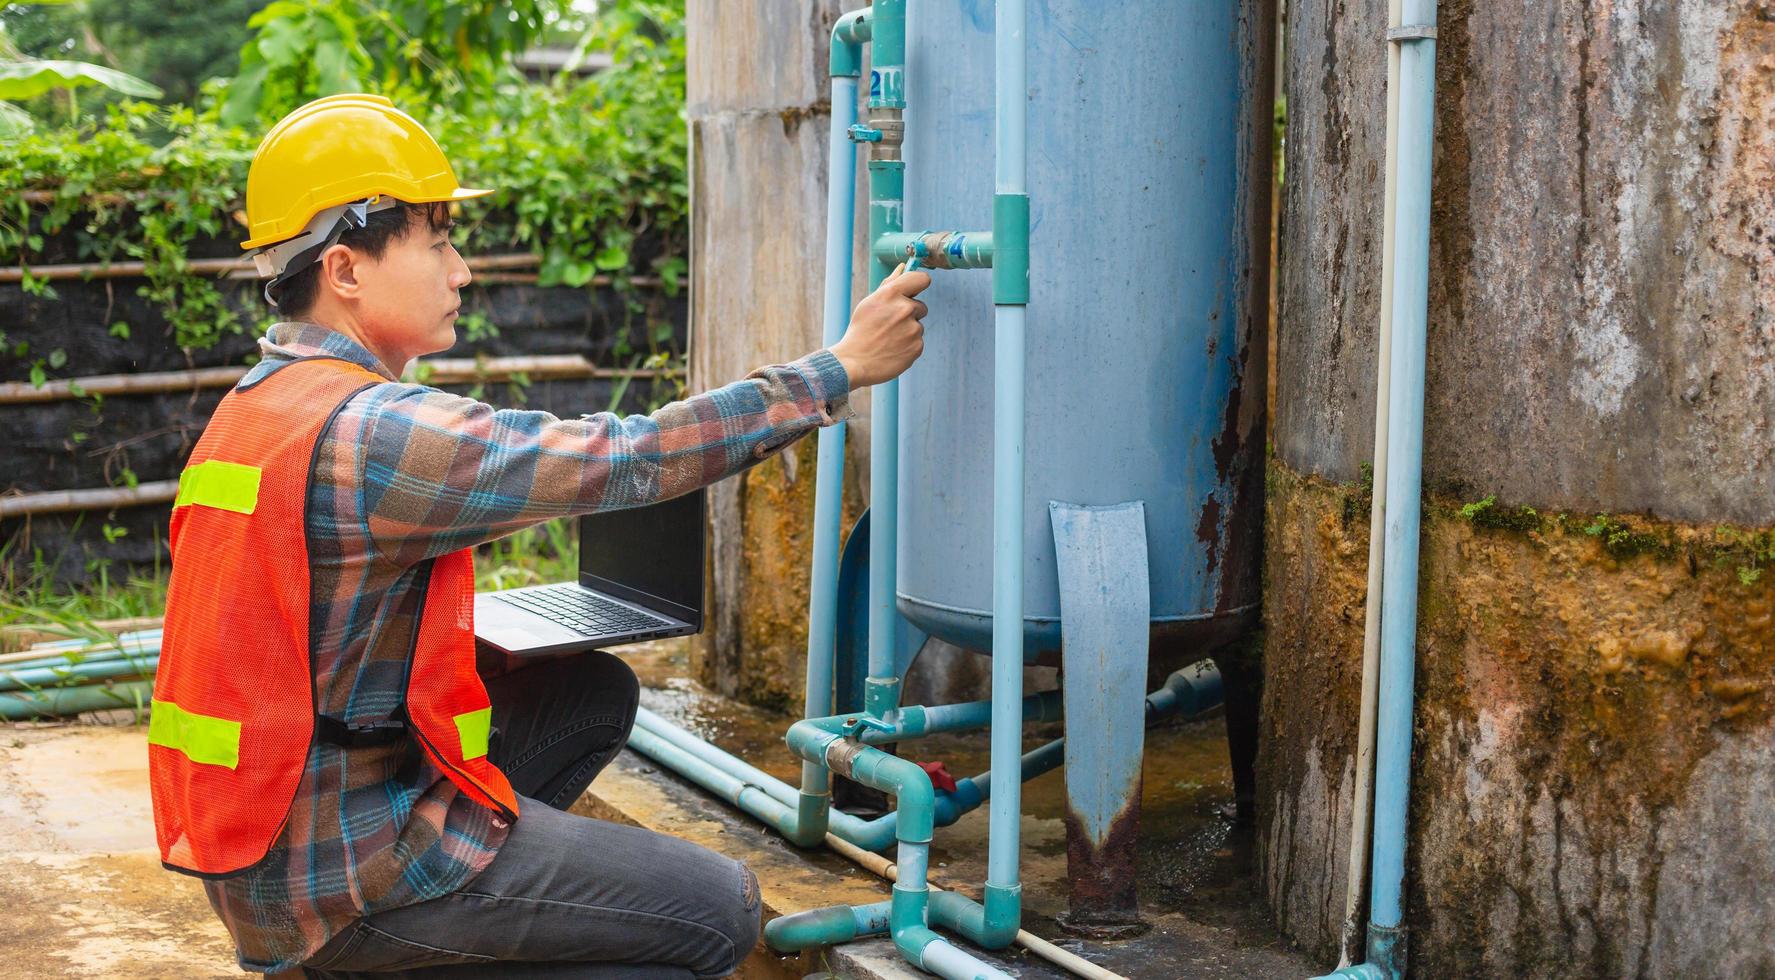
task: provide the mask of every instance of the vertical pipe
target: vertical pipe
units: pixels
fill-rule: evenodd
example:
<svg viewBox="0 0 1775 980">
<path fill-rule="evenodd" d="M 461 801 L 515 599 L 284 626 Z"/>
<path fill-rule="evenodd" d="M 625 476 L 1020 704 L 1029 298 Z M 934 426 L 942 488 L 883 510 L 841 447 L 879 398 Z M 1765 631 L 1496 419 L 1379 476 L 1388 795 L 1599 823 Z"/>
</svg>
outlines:
<svg viewBox="0 0 1775 980">
<path fill-rule="evenodd" d="M 846 431 L 842 423 L 818 431 L 813 545 L 804 708 L 804 717 L 822 717 L 832 714 L 843 466 Z M 828 191 L 825 254 L 824 310 L 822 344 L 829 348 L 841 338 L 847 326 L 850 311 L 856 170 L 856 151 L 848 130 L 856 122 L 858 78 L 837 72 L 857 69 L 835 57 L 830 85 L 831 113 L 828 146 Z M 817 805 L 830 797 L 830 773 L 819 763 L 804 761 L 801 790 L 809 805 Z M 834 40 L 835 51 L 842 47 Z"/>
<path fill-rule="evenodd" d="M 1020 926 L 1020 777 L 1022 674 L 1024 663 L 1024 427 L 1025 336 L 1028 295 L 1028 199 L 1026 189 L 1026 125 L 1025 0 L 997 0 L 995 22 L 995 112 L 994 297 L 995 309 L 994 508 L 993 531 L 994 553 L 990 832 L 987 879 L 983 899 L 989 941 L 1007 946 Z"/>
<path fill-rule="evenodd" d="M 896 604 L 898 523 L 899 425 L 899 382 L 894 380 L 875 386 L 872 393 L 868 674 L 865 684 L 865 710 L 885 718 L 897 708 L 899 679 L 895 666 L 899 617 Z M 869 233 L 870 255 L 883 235 L 902 231 L 904 218 L 900 111 L 904 108 L 905 0 L 880 0 L 872 4 L 872 60 L 869 99 L 871 125 L 883 131 L 881 140 L 875 143 L 868 167 L 870 182 Z M 873 291 L 892 269 L 878 258 L 870 263 L 869 285 Z"/>
<path fill-rule="evenodd" d="M 1358 960 L 1361 956 L 1361 913 L 1369 854 L 1371 799 L 1373 790 L 1375 717 L 1378 695 L 1386 501 L 1392 321 L 1395 198 L 1397 179 L 1397 118 L 1399 98 L 1399 53 L 1397 44 L 1387 42 L 1386 123 L 1383 205 L 1382 282 L 1376 340 L 1377 358 L 1373 466 L 1371 477 L 1371 514 L 1358 742 L 1347 871 L 1347 889 L 1340 947 L 1340 968 Z M 1401 25 L 1401 0 L 1389 0 L 1388 27 Z"/>
<path fill-rule="evenodd" d="M 1401 931 L 1413 706 L 1426 344 L 1429 229 L 1434 108 L 1435 0 L 1404 0 L 1402 25 L 1389 33 L 1400 39 L 1395 260 L 1392 313 L 1394 321 L 1390 392 L 1387 498 L 1392 504 L 1387 511 L 1383 592 L 1381 669 L 1377 725 L 1377 765 L 1368 960 L 1391 976 L 1404 976 L 1405 948 Z"/>
<path fill-rule="evenodd" d="M 872 388 L 872 431 L 871 435 L 868 669 L 865 691 L 865 709 L 870 713 L 885 718 L 898 706 L 898 679 L 895 663 L 899 618 L 896 603 L 898 521 L 899 425 L 899 380 L 891 380 Z M 900 231 L 903 223 L 903 162 L 896 160 L 871 160 L 868 165 L 870 181 L 869 232 L 872 242 L 885 233 Z M 876 288 L 891 269 L 878 259 L 870 263 L 870 288 Z"/>
</svg>

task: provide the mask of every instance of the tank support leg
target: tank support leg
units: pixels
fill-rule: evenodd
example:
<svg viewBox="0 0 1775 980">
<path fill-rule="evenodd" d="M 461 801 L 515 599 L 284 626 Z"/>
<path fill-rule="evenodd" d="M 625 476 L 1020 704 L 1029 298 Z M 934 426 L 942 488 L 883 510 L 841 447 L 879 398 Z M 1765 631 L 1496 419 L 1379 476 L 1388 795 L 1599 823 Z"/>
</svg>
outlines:
<svg viewBox="0 0 1775 980">
<path fill-rule="evenodd" d="M 1141 707 L 1148 666 L 1150 595 L 1144 504 L 1137 501 L 1102 507 L 1088 507 L 1050 501 L 1061 605 L 1063 690 L 1066 727 L 1067 848 L 1070 907 L 1059 919 L 1066 930 L 1101 937 L 1125 937 L 1146 930 L 1138 912 L 1135 866 L 1144 732 Z"/>
</svg>

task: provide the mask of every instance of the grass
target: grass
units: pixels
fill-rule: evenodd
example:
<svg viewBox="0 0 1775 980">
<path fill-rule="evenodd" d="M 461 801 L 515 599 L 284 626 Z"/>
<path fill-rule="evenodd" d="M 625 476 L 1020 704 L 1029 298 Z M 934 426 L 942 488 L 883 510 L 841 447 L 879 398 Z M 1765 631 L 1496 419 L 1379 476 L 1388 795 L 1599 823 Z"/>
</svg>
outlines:
<svg viewBox="0 0 1775 980">
<path fill-rule="evenodd" d="M 578 542 L 573 519 L 558 519 L 528 528 L 476 549 L 476 591 L 491 591 L 575 579 L 578 567 Z"/>
<path fill-rule="evenodd" d="M 94 625 L 102 621 L 160 616 L 164 607 L 168 571 L 159 561 L 160 549 L 156 548 L 157 561 L 153 568 L 116 576 L 108 559 L 89 559 L 86 569 L 91 585 L 73 590 L 56 584 L 40 549 L 34 551 L 28 564 L 13 561 L 11 541 L 0 552 L 0 627 L 29 625 L 55 635 L 101 641 L 114 639 L 111 633 Z"/>
<path fill-rule="evenodd" d="M 104 642 L 115 638 L 93 624 L 107 620 L 162 616 L 169 572 L 163 565 L 119 577 L 113 574 L 110 561 L 98 559 L 88 563 L 89 585 L 75 588 L 56 584 L 40 551 L 27 563 L 11 562 L 10 543 L 0 551 L 0 627 L 30 625 L 58 635 Z M 577 568 L 577 539 L 571 519 L 562 519 L 535 526 L 476 549 L 477 590 L 488 591 L 573 579 Z"/>
</svg>

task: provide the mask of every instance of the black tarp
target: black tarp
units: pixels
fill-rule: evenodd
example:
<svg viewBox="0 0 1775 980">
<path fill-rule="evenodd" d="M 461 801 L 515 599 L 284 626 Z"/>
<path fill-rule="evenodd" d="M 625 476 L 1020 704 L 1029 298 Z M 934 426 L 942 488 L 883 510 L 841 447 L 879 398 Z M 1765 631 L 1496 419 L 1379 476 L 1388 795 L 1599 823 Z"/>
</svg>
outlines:
<svg viewBox="0 0 1775 980">
<path fill-rule="evenodd" d="M 256 280 L 216 280 L 232 307 L 240 312 L 244 330 L 205 350 L 180 350 L 160 310 L 136 294 L 144 278 L 55 281 L 55 298 L 28 295 L 16 284 L 0 285 L 0 380 L 26 380 L 33 362 L 60 348 L 67 361 L 49 375 L 59 378 L 166 371 L 239 364 L 256 350 L 255 332 L 265 313 Z M 222 389 L 177 392 L 56 401 L 0 406 L 0 488 L 12 494 L 124 485 L 130 475 L 140 483 L 174 479 Z M 464 293 L 464 312 L 484 314 L 498 329 L 497 335 L 458 343 L 445 357 L 579 354 L 602 366 L 627 367 L 645 350 L 650 324 L 669 323 L 677 350 L 685 344 L 686 298 L 667 297 L 654 290 L 585 289 L 494 283 L 472 284 Z M 62 584 L 85 581 L 106 561 L 114 581 L 134 569 L 154 566 L 157 539 L 164 540 L 168 504 L 101 512 L 46 514 L 0 522 L 0 542 L 9 543 L 5 558 L 17 578 L 39 556 Z M 535 408 L 566 416 L 607 409 L 621 382 L 601 380 L 535 382 L 524 388 L 488 381 L 478 395 L 499 406 Z M 623 390 L 619 411 L 643 411 L 675 390 L 672 383 L 636 380 Z M 108 328 L 118 321 L 129 325 L 128 338 L 114 336 Z M 632 351 L 619 356 L 618 342 L 627 333 Z M 107 541 L 105 525 L 128 532 Z M 473 385 L 448 385 L 447 390 L 470 394 Z"/>
</svg>

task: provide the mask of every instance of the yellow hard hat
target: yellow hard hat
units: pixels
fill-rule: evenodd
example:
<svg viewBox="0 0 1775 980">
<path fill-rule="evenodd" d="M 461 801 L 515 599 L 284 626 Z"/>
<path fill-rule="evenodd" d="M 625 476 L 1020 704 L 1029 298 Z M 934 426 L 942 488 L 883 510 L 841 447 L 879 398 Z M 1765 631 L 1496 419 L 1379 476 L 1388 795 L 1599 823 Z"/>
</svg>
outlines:
<svg viewBox="0 0 1775 980">
<path fill-rule="evenodd" d="M 300 235 L 319 212 L 343 204 L 383 195 L 408 203 L 446 202 L 482 196 L 493 191 L 461 188 L 447 158 L 427 130 L 384 97 L 366 94 L 340 94 L 315 100 L 288 114 L 271 129 L 254 154 L 247 181 L 246 206 L 250 238 L 241 248 L 253 249 Z"/>
</svg>

